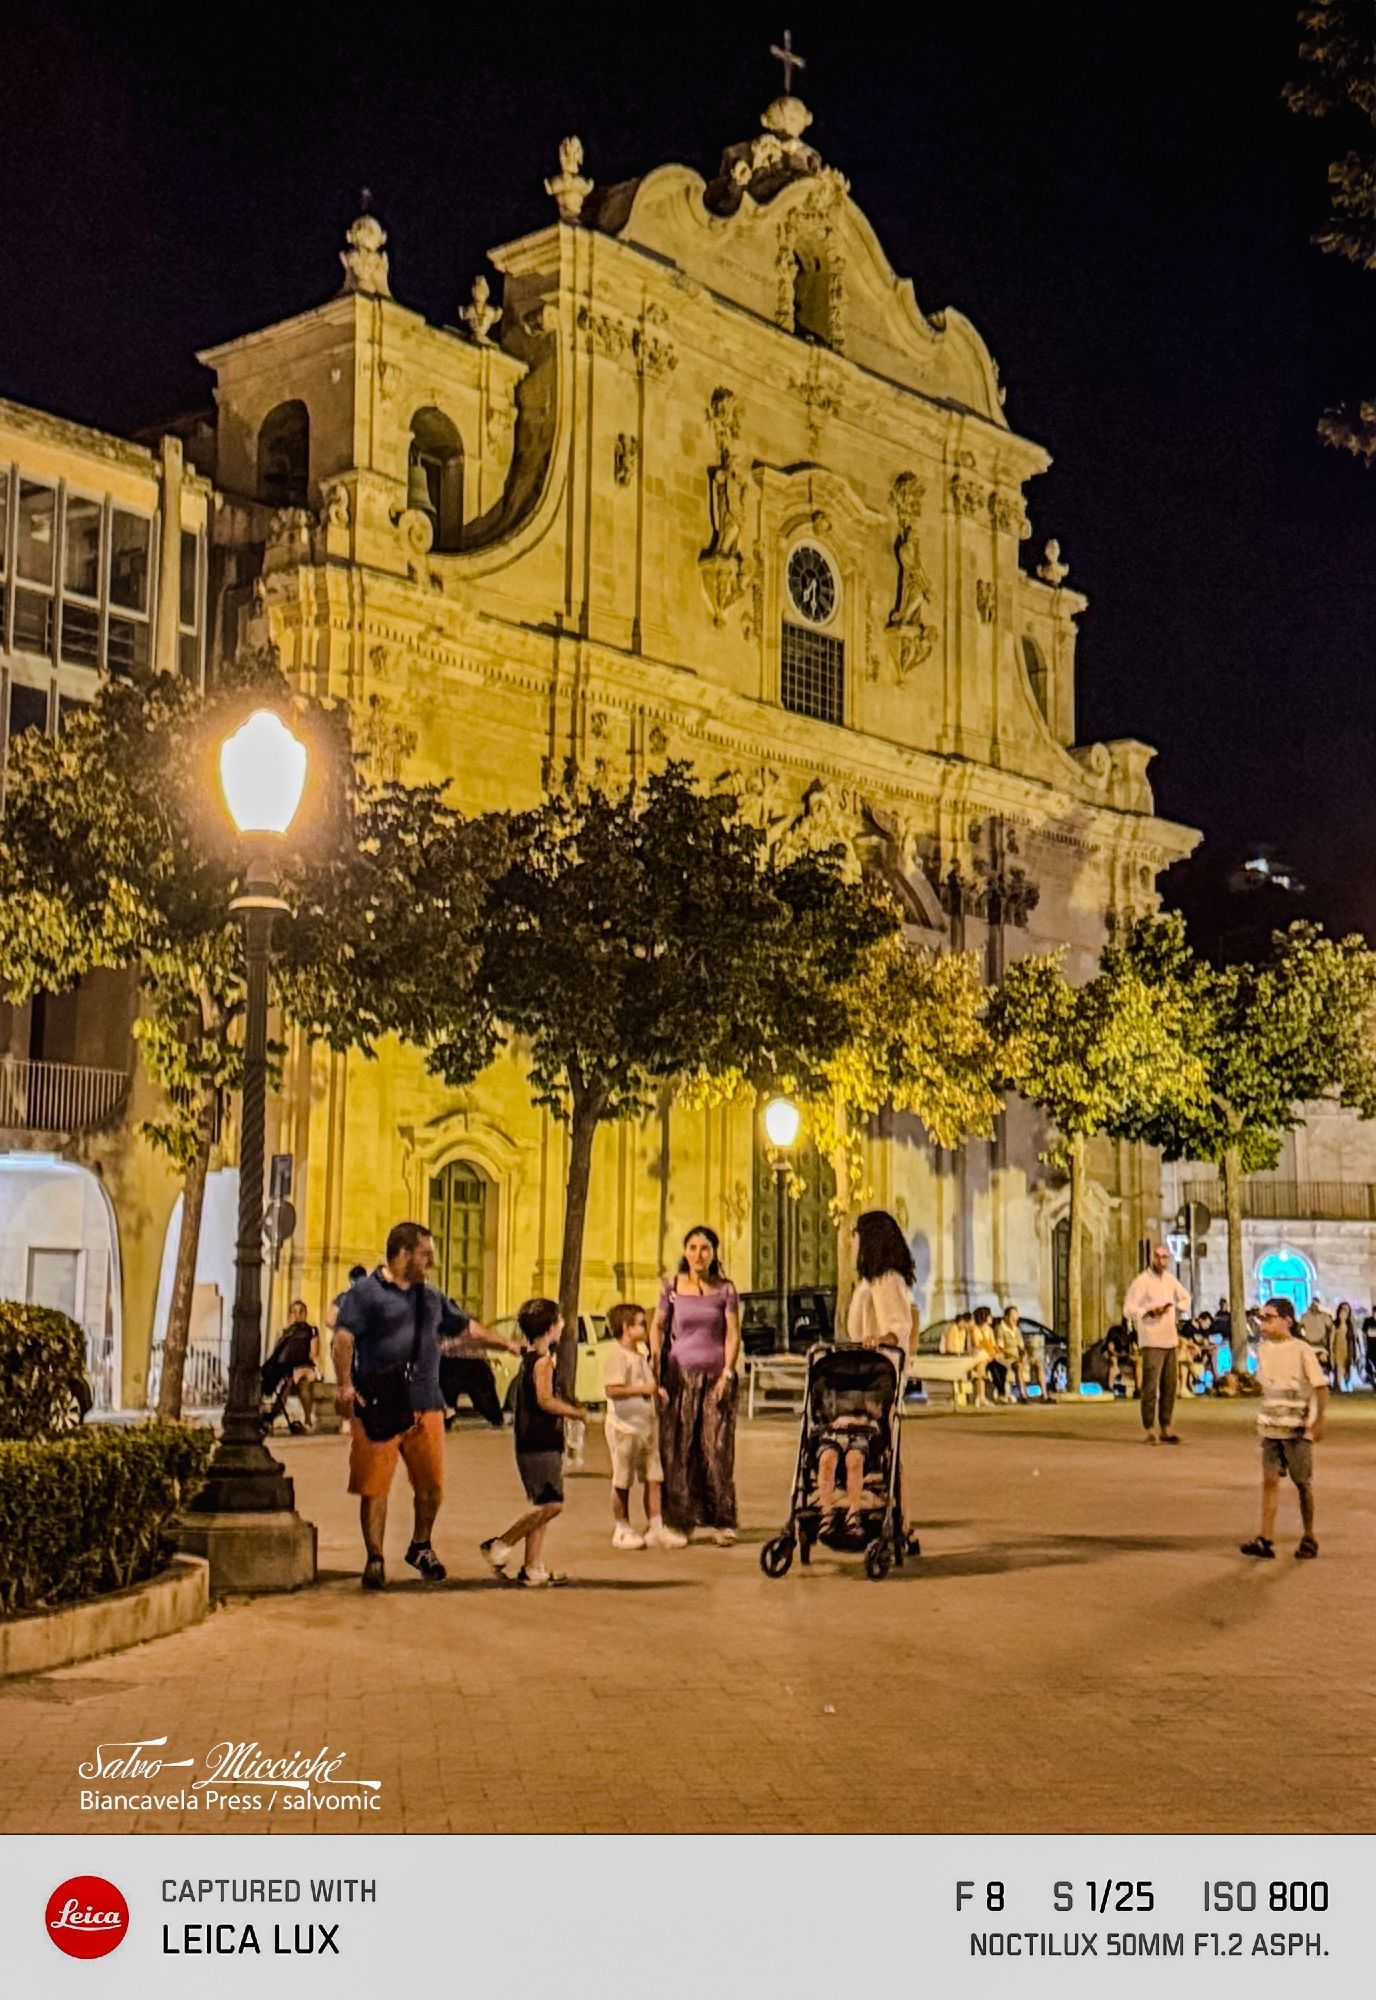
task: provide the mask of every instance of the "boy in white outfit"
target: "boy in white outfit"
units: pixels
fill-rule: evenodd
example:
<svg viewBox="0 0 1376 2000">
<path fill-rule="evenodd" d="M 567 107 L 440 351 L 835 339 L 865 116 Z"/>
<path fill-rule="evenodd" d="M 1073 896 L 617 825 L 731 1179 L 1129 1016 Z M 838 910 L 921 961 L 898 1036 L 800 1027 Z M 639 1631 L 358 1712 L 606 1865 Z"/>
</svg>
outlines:
<svg viewBox="0 0 1376 2000">
<path fill-rule="evenodd" d="M 1294 1555 L 1309 1560 L 1319 1555 L 1314 1532 L 1313 1445 L 1323 1434 L 1328 1388 L 1323 1368 L 1313 1348 L 1300 1335 L 1292 1303 L 1286 1298 L 1271 1298 L 1256 1315 L 1261 1333 L 1257 1372 L 1264 1396 L 1258 1420 L 1262 1461 L 1261 1530 L 1253 1540 L 1242 1545 L 1242 1554 L 1263 1559 L 1274 1558 L 1274 1531 L 1280 1479 L 1287 1472 L 1298 1492 L 1303 1533 Z"/>
<path fill-rule="evenodd" d="M 657 1388 L 652 1365 L 643 1348 L 649 1342 L 645 1308 L 631 1303 L 615 1304 L 608 1313 L 608 1327 L 616 1343 L 607 1358 L 603 1377 L 607 1401 L 605 1428 L 612 1467 L 613 1548 L 686 1547 L 687 1537 L 664 1524 L 661 1513 L 663 1470 L 658 1448 L 658 1402 L 666 1393 Z M 644 1485 L 647 1528 L 643 1535 L 632 1528 L 629 1509 L 630 1493 L 638 1479 Z"/>
</svg>

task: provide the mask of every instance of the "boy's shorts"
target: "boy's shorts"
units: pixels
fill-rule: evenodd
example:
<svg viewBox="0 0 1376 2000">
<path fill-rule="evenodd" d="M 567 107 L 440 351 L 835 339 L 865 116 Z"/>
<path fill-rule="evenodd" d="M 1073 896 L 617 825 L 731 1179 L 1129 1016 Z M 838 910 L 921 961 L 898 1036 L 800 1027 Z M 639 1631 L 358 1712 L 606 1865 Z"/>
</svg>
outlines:
<svg viewBox="0 0 1376 2000">
<path fill-rule="evenodd" d="M 639 1483 L 662 1483 L 664 1476 L 658 1445 L 657 1426 L 647 1434 L 607 1425 L 606 1435 L 611 1461 L 613 1486 L 626 1492 Z"/>
<path fill-rule="evenodd" d="M 1313 1476 L 1313 1441 L 1303 1438 L 1282 1438 L 1266 1437 L 1261 1440 L 1261 1448 L 1263 1472 L 1273 1474 L 1278 1477 L 1286 1473 L 1297 1486 L 1311 1484 Z"/>
<path fill-rule="evenodd" d="M 539 1452 L 535 1453 L 517 1453 L 516 1458 L 518 1472 L 528 1499 L 536 1506 L 544 1506 L 564 1502 L 562 1452 Z"/>
<path fill-rule="evenodd" d="M 386 1497 L 390 1489 L 399 1457 L 405 1463 L 412 1490 L 439 1492 L 443 1487 L 444 1445 L 443 1412 L 427 1411 L 419 1414 L 410 1429 L 383 1443 L 368 1439 L 360 1417 L 355 1416 L 350 1427 L 349 1492 L 364 1498 Z"/>
</svg>

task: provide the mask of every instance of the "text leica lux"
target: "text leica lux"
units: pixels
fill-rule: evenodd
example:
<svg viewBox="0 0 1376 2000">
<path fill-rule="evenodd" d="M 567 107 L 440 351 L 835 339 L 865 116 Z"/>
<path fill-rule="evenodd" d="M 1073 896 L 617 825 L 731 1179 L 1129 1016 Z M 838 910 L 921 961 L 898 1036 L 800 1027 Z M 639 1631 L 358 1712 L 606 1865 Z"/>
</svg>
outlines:
<svg viewBox="0 0 1376 2000">
<path fill-rule="evenodd" d="M 339 1955 L 338 1924 L 273 1924 L 271 1941 L 260 1943 L 255 1925 L 231 1923 L 162 1925 L 164 1955 L 234 1955 L 247 1953 L 261 1955 L 266 1951 L 271 1955 Z"/>
</svg>

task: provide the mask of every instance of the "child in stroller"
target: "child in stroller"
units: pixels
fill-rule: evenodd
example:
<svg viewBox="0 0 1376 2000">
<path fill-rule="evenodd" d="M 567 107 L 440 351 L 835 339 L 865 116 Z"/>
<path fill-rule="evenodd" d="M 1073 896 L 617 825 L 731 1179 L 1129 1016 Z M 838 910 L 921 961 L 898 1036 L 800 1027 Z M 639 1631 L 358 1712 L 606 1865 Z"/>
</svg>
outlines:
<svg viewBox="0 0 1376 2000">
<path fill-rule="evenodd" d="M 868 1576 L 878 1581 L 907 1556 L 921 1553 L 917 1538 L 908 1535 L 903 1517 L 900 1460 L 901 1407 L 905 1357 L 898 1348 L 814 1347 L 808 1357 L 808 1374 L 790 1514 L 786 1528 L 761 1549 L 761 1568 L 772 1578 L 786 1574 L 796 1551 L 805 1565 L 817 1541 L 838 1553 L 863 1553 Z M 837 1478 L 844 1466 L 845 1504 L 837 1505 Z"/>
<path fill-rule="evenodd" d="M 834 1413 L 818 1437 L 816 1465 L 821 1538 L 830 1539 L 844 1533 L 846 1540 L 857 1540 L 862 1532 L 861 1513 L 866 1507 L 883 1501 L 866 1488 L 866 1475 L 883 1460 L 881 1426 L 886 1413 L 882 1392 L 873 1386 L 823 1392 L 823 1402 L 830 1401 Z M 844 1461 L 845 1508 L 838 1507 L 836 1499 L 837 1471 Z"/>
</svg>

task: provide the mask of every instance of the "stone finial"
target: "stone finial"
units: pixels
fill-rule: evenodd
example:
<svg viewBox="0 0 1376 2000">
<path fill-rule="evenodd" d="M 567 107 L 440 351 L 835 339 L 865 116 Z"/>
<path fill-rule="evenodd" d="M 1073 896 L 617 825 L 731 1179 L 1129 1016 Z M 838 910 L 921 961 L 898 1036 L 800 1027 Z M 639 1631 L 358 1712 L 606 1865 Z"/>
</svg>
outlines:
<svg viewBox="0 0 1376 2000">
<path fill-rule="evenodd" d="M 364 213 L 357 218 L 347 232 L 348 248 L 339 254 L 345 275 L 342 290 L 346 293 L 359 293 L 371 296 L 390 297 L 389 262 L 384 246 L 387 241 L 386 233 L 374 215 Z"/>
<path fill-rule="evenodd" d="M 1060 543 L 1054 538 L 1046 542 L 1043 562 L 1038 567 L 1037 574 L 1051 585 L 1060 587 L 1068 573 L 1068 565 L 1060 560 Z"/>
<path fill-rule="evenodd" d="M 584 151 L 581 140 L 575 136 L 568 136 L 561 141 L 559 148 L 560 173 L 544 181 L 545 191 L 556 200 L 561 221 L 576 222 L 580 219 L 583 206 L 595 183 L 581 173 Z"/>
<path fill-rule="evenodd" d="M 486 275 L 478 274 L 472 281 L 471 304 L 461 308 L 458 317 L 467 328 L 471 339 L 480 344 L 491 344 L 493 327 L 500 321 L 503 312 L 490 303 L 491 289 Z"/>
<path fill-rule="evenodd" d="M 775 99 L 761 116 L 761 124 L 766 132 L 772 133 L 786 152 L 801 148 L 803 134 L 813 121 L 811 112 L 800 99 L 790 95 Z"/>
</svg>

